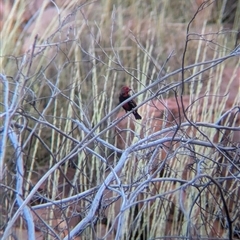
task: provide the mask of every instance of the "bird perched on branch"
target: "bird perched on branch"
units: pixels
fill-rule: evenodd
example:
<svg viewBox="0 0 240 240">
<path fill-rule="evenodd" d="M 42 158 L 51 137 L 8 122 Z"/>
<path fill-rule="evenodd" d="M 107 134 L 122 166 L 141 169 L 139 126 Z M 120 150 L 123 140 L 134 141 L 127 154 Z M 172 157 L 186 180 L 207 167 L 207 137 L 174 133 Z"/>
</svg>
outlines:
<svg viewBox="0 0 240 240">
<path fill-rule="evenodd" d="M 131 89 L 127 86 L 123 86 L 125 87 L 122 87 L 119 97 L 119 102 L 121 103 L 127 99 L 131 96 L 129 93 L 132 89 Z M 127 112 L 127 111 L 131 111 L 133 109 L 137 106 L 136 102 L 133 100 L 131 100 L 129 101 L 123 105 L 124 110 Z M 136 109 L 135 111 L 134 109 L 133 114 L 135 117 L 135 119 L 142 119 L 142 118 L 138 113 Z"/>
</svg>

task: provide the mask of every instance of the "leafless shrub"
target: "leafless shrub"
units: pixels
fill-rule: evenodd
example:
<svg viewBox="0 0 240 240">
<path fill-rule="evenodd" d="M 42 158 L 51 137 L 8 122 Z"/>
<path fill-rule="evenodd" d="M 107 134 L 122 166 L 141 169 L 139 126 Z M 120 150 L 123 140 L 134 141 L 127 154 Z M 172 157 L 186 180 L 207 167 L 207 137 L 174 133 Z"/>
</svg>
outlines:
<svg viewBox="0 0 240 240">
<path fill-rule="evenodd" d="M 239 205 L 240 132 L 239 123 L 240 116 L 239 93 L 239 46 L 235 46 L 235 38 L 228 37 L 239 33 L 234 30 L 216 30 L 200 18 L 214 6 L 215 1 L 206 1 L 199 5 L 191 20 L 182 19 L 181 32 L 164 19 L 164 15 L 171 10 L 170 5 L 161 0 L 158 4 L 153 1 L 138 12 L 138 3 L 123 1 L 122 5 L 106 5 L 104 9 L 98 1 L 65 5 L 60 8 L 60 3 L 44 1 L 42 8 L 32 16 L 20 34 L 10 35 L 12 20 L 7 19 L 3 30 L 5 37 L 2 64 L 4 71 L 0 74 L 1 102 L 0 124 L 0 147 L 1 211 L 0 226 L 3 239 L 169 239 L 239 239 L 240 234 Z M 120 111 L 124 103 L 118 105 L 118 91 L 123 84 L 131 85 L 136 91 L 131 98 L 137 98 L 139 110 L 144 118 L 140 121 L 133 120 L 130 113 Z M 40 34 L 36 34 L 38 20 L 43 20 L 46 13 L 55 14 L 47 24 L 42 23 L 46 29 Z M 17 29 L 21 27 L 19 23 L 24 15 L 25 2 L 21 2 L 15 25 Z M 158 25 L 160 19 L 164 23 L 161 27 L 171 29 L 169 36 L 163 35 L 163 30 Z M 223 77 L 226 69 L 230 69 L 229 80 Z M 150 17 L 142 20 L 147 12 Z M 27 37 L 32 32 L 34 39 Z M 158 19 L 157 11 L 162 12 Z M 105 13 L 100 16 L 99 11 Z"/>
</svg>

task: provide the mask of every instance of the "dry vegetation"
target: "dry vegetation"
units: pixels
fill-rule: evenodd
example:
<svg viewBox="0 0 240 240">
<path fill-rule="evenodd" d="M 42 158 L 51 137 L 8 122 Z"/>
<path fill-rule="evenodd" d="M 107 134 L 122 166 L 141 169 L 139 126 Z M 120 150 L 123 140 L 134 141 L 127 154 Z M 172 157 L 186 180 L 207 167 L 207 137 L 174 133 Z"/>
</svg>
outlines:
<svg viewBox="0 0 240 240">
<path fill-rule="evenodd" d="M 1 2 L 0 15 L 1 41 L 0 94 L 0 212 L 0 236 L 4 239 L 182 239 L 240 239 L 240 218 L 239 191 L 240 153 L 239 147 L 240 131 L 240 112 L 239 87 L 240 71 L 239 28 L 240 5 L 238 1 L 181 1 L 153 0 L 141 1 L 125 0 L 69 1 L 7 0 Z M 134 90 L 134 97 L 138 103 L 142 121 L 134 121 L 130 113 L 126 115 L 118 103 L 118 92 L 123 85 L 130 85 Z"/>
</svg>

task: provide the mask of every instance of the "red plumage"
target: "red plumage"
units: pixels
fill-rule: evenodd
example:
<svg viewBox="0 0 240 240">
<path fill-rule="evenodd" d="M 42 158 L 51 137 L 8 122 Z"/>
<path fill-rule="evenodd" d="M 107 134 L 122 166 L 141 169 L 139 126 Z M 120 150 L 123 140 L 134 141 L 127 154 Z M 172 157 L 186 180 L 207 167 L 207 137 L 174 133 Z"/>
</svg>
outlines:
<svg viewBox="0 0 240 240">
<path fill-rule="evenodd" d="M 127 99 L 131 96 L 129 93 L 131 90 L 128 86 L 123 86 L 125 87 L 122 87 L 119 97 L 119 102 L 121 103 Z M 127 112 L 127 111 L 131 111 L 133 109 L 137 106 L 136 102 L 133 100 L 131 100 L 129 101 L 123 105 L 124 110 Z M 142 119 L 142 118 L 138 113 L 136 109 L 135 111 L 134 109 L 133 114 L 135 117 L 135 119 Z"/>
</svg>

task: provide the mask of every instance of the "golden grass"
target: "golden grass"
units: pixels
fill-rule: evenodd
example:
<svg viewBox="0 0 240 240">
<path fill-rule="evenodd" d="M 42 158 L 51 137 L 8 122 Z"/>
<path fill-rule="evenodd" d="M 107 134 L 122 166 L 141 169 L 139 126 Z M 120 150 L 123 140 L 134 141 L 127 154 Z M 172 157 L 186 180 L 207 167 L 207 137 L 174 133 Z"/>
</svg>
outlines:
<svg viewBox="0 0 240 240">
<path fill-rule="evenodd" d="M 90 153 L 87 147 L 115 166 L 119 160 L 119 155 L 102 144 L 93 141 L 78 153 L 77 144 L 81 143 L 79 148 L 93 137 L 78 128 L 73 120 L 79 120 L 90 130 L 96 127 L 93 134 L 99 134 L 103 140 L 116 146 L 115 132 L 112 127 L 105 131 L 116 118 L 116 112 L 100 124 L 101 120 L 117 106 L 119 88 L 125 84 L 130 85 L 137 93 L 155 82 L 158 76 L 162 77 L 181 67 L 186 37 L 187 25 L 197 9 L 195 1 L 159 1 L 155 0 L 141 1 L 122 0 L 114 1 L 56 1 L 58 8 L 46 0 L 36 9 L 30 1 L 17 0 L 3 15 L 1 37 L 1 73 L 8 76 L 9 92 L 9 104 L 16 97 L 10 123 L 16 123 L 13 127 L 19 134 L 19 143 L 22 147 L 24 170 L 23 197 L 27 197 L 32 187 L 31 183 L 35 178 L 39 179 L 44 174 L 38 169 L 49 169 L 67 156 L 66 162 L 60 167 L 65 174 L 70 164 L 78 169 L 72 180 L 72 186 L 79 185 L 77 190 L 72 187 L 66 195 L 71 196 L 77 192 L 83 192 L 101 183 L 105 178 L 105 170 L 108 165 L 100 161 L 98 156 Z M 181 189 L 181 184 L 165 183 L 162 188 L 156 190 L 156 196 L 163 194 L 176 188 L 180 191 L 173 194 L 168 201 L 157 197 L 142 204 L 146 209 L 143 213 L 146 222 L 151 221 L 153 226 L 147 230 L 149 237 L 173 235 L 185 236 L 191 227 L 197 226 L 202 237 L 210 235 L 209 229 L 202 227 L 205 223 L 199 217 L 201 209 L 189 199 L 195 199 L 199 191 L 193 188 Z M 185 67 L 196 63 L 194 68 L 185 71 L 185 78 L 202 70 L 204 66 L 198 66 L 197 63 L 219 58 L 225 56 L 234 48 L 234 32 L 238 28 L 237 19 L 240 11 L 238 6 L 232 31 L 222 31 L 224 27 L 218 18 L 213 19 L 211 14 L 216 5 L 212 4 L 198 15 L 191 26 L 188 46 L 185 57 Z M 240 61 L 236 58 L 232 58 L 193 78 L 190 84 L 186 84 L 184 93 L 194 99 L 196 95 L 209 92 L 217 94 L 222 81 L 222 71 L 229 66 L 234 68 Z M 122 185 L 138 182 L 142 177 L 146 159 L 139 161 L 137 172 L 133 172 L 135 155 L 144 156 L 145 152 L 136 152 L 124 166 L 121 172 Z M 9 176 L 4 175 L 4 184 L 15 188 L 14 174 L 16 170 L 14 154 L 14 149 L 8 140 L 5 156 L 2 158 Z M 181 73 L 170 76 L 149 90 L 138 96 L 137 101 L 141 103 L 161 88 L 181 81 Z M 46 197 L 52 200 L 57 200 L 60 172 L 56 170 L 48 178 L 46 185 Z M 179 177 L 188 161 L 187 156 L 178 153 L 174 156 L 178 159 L 171 167 L 168 177 Z M 200 120 L 207 123 L 215 121 L 218 117 L 215 111 L 214 120 L 208 110 L 212 107 L 220 113 L 224 110 L 225 101 L 218 101 L 218 106 L 208 106 L 207 100 L 203 103 L 207 110 Z M 7 198 L 2 198 L 0 205 L 11 210 L 15 192 L 8 190 Z M 179 211 L 172 212 L 172 205 L 181 210 L 183 199 L 186 211 L 192 211 L 191 219 L 184 215 L 179 227 Z M 126 211 L 125 229 L 123 236 L 127 236 L 129 229 L 129 222 L 133 222 L 134 215 Z M 4 101 L 6 88 L 1 83 L 0 112 L 6 112 Z M 156 187 L 152 182 L 142 199 L 148 199 Z M 94 195 L 79 204 L 85 211 L 92 200 Z M 195 147 L 197 152 L 210 156 L 212 152 L 205 152 L 204 147 Z M 200 202 L 207 204 L 210 193 L 206 191 Z M 213 222 L 212 215 L 202 214 L 207 222 Z M 206 173 L 211 174 L 212 160 L 208 162 Z M 163 97 L 174 96 L 173 91 L 164 92 Z M 216 132 L 209 130 L 204 133 L 211 138 Z M 114 210 L 110 210 L 108 218 L 115 218 Z M 125 193 L 131 195 L 136 188 L 132 186 L 131 190 Z M 172 51 L 174 51 L 168 62 L 163 65 Z M 172 213 L 172 226 L 167 221 Z M 85 235 L 94 234 L 90 228 Z M 0 122 L 2 126 L 6 118 L 2 117 Z M 139 126 L 136 130 L 137 134 L 143 126 Z M 191 173 L 188 177 L 192 179 L 195 174 Z M 196 137 L 205 139 L 200 133 Z M 213 75 L 218 81 L 211 81 Z M 175 88 L 180 94 L 182 88 Z M 226 231 L 221 237 L 227 237 Z M 230 79 L 227 89 L 232 84 Z M 5 0 L 4 6 L 10 4 Z M 198 111 L 197 106 L 192 113 Z M 134 142 L 139 141 L 136 136 Z M 216 216 L 219 209 L 215 209 Z M 203 178 L 203 183 L 208 180 Z M 179 173 L 174 172 L 177 168 Z M 199 129 L 205 131 L 204 127 Z"/>
</svg>

